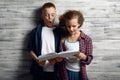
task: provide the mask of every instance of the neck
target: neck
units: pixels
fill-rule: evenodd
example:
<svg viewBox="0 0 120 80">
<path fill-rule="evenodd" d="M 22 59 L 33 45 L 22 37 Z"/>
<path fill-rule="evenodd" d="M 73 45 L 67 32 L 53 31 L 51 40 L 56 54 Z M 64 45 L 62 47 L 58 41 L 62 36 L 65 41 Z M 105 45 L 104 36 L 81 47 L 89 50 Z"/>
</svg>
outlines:
<svg viewBox="0 0 120 80">
<path fill-rule="evenodd" d="M 75 34 L 69 35 L 68 38 L 69 41 L 77 41 L 79 39 L 80 35 L 80 31 Z"/>
<path fill-rule="evenodd" d="M 53 26 L 43 26 L 49 28 L 53 28 Z"/>
<path fill-rule="evenodd" d="M 72 37 L 78 36 L 80 33 L 79 29 L 78 31 L 77 29 L 75 33 L 70 35 Z"/>
</svg>

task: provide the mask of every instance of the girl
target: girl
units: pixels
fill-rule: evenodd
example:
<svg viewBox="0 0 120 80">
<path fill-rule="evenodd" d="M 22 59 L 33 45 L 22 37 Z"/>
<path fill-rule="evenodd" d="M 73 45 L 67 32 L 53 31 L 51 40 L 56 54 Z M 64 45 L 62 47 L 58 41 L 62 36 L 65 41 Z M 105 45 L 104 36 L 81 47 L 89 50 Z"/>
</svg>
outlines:
<svg viewBox="0 0 120 80">
<path fill-rule="evenodd" d="M 80 53 L 75 55 L 73 56 L 75 57 L 68 57 L 63 60 L 59 66 L 59 71 L 58 69 L 59 73 L 58 71 L 59 74 L 59 77 L 64 80 L 88 80 L 86 72 L 86 65 L 90 64 L 92 59 L 93 59 L 92 52 L 92 42 L 91 38 L 86 35 L 86 34 L 81 31 L 83 30 L 79 30 L 79 29 L 82 25 L 84 21 L 83 14 L 82 16 L 81 12 L 74 10 L 70 10 L 66 12 L 60 17 L 59 29 L 60 27 L 60 33 L 62 30 L 61 49 L 62 50 L 67 51 L 69 50 L 74 51 L 78 51 L 79 49 Z"/>
</svg>

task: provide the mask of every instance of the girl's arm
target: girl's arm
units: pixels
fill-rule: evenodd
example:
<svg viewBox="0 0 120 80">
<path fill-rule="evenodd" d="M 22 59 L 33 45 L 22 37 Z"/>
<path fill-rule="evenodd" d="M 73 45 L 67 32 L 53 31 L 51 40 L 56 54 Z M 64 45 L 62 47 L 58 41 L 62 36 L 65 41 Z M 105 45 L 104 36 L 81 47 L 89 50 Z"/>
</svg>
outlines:
<svg viewBox="0 0 120 80">
<path fill-rule="evenodd" d="M 92 40 L 90 39 L 88 39 L 86 45 L 86 49 L 85 53 L 86 57 L 86 60 L 82 60 L 81 63 L 84 64 L 89 65 L 91 62 L 93 58 L 92 51 L 93 53 L 93 49 Z"/>
<path fill-rule="evenodd" d="M 86 61 L 87 57 L 85 54 L 80 52 L 80 53 L 75 55 L 76 57 L 82 60 Z"/>
<path fill-rule="evenodd" d="M 89 39 L 86 44 L 87 45 L 86 48 L 85 54 L 80 52 L 81 53 L 74 55 L 78 58 L 81 59 L 82 64 L 88 64 L 86 65 L 90 64 L 93 58 L 92 53 L 93 48 L 92 44 L 92 40 L 90 39 Z"/>
</svg>

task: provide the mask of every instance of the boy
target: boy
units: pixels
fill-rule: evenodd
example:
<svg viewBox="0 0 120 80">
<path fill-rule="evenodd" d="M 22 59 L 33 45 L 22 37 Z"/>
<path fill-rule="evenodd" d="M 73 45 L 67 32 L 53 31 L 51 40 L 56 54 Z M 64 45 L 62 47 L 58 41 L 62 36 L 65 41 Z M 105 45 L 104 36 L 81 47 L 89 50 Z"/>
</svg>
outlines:
<svg viewBox="0 0 120 80">
<path fill-rule="evenodd" d="M 36 80 L 58 80 L 55 73 L 54 68 L 55 68 L 54 65 L 56 63 L 55 59 L 47 60 L 43 61 L 39 61 L 38 58 L 39 55 L 42 55 L 47 54 L 53 52 L 58 52 L 59 50 L 59 37 L 57 33 L 55 32 L 57 32 L 54 28 L 53 26 L 56 15 L 56 8 L 54 4 L 52 3 L 45 3 L 42 7 L 42 21 L 44 21 L 40 23 L 36 28 L 32 30 L 30 37 L 29 43 L 28 45 L 28 49 L 30 54 L 33 59 L 33 62 L 31 68 L 31 72 L 33 75 L 33 79 Z"/>
</svg>

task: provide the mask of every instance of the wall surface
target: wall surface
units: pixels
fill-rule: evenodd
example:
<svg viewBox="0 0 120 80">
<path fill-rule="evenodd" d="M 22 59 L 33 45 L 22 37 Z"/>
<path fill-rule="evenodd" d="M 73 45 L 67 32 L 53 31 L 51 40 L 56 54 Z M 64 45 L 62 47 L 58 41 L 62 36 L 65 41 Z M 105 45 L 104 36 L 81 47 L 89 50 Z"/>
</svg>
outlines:
<svg viewBox="0 0 120 80">
<path fill-rule="evenodd" d="M 39 18 L 36 18 L 36 11 L 40 6 L 49 1 L 54 3 L 57 7 L 57 12 L 58 16 L 57 17 L 67 10 L 70 9 L 80 10 L 84 15 L 85 19 L 85 21 L 81 29 L 93 39 L 93 44 L 94 50 L 93 52 L 94 58 L 91 64 L 87 66 L 87 70 L 89 79 L 92 80 L 119 80 L 120 78 L 120 0 L 0 0 L 0 80 L 31 80 L 31 75 L 30 77 L 29 71 L 31 59 L 29 55 L 27 54 L 26 49 L 27 41 L 29 32 L 36 26 L 36 20 Z M 56 20 L 57 24 L 58 20 Z"/>
</svg>

